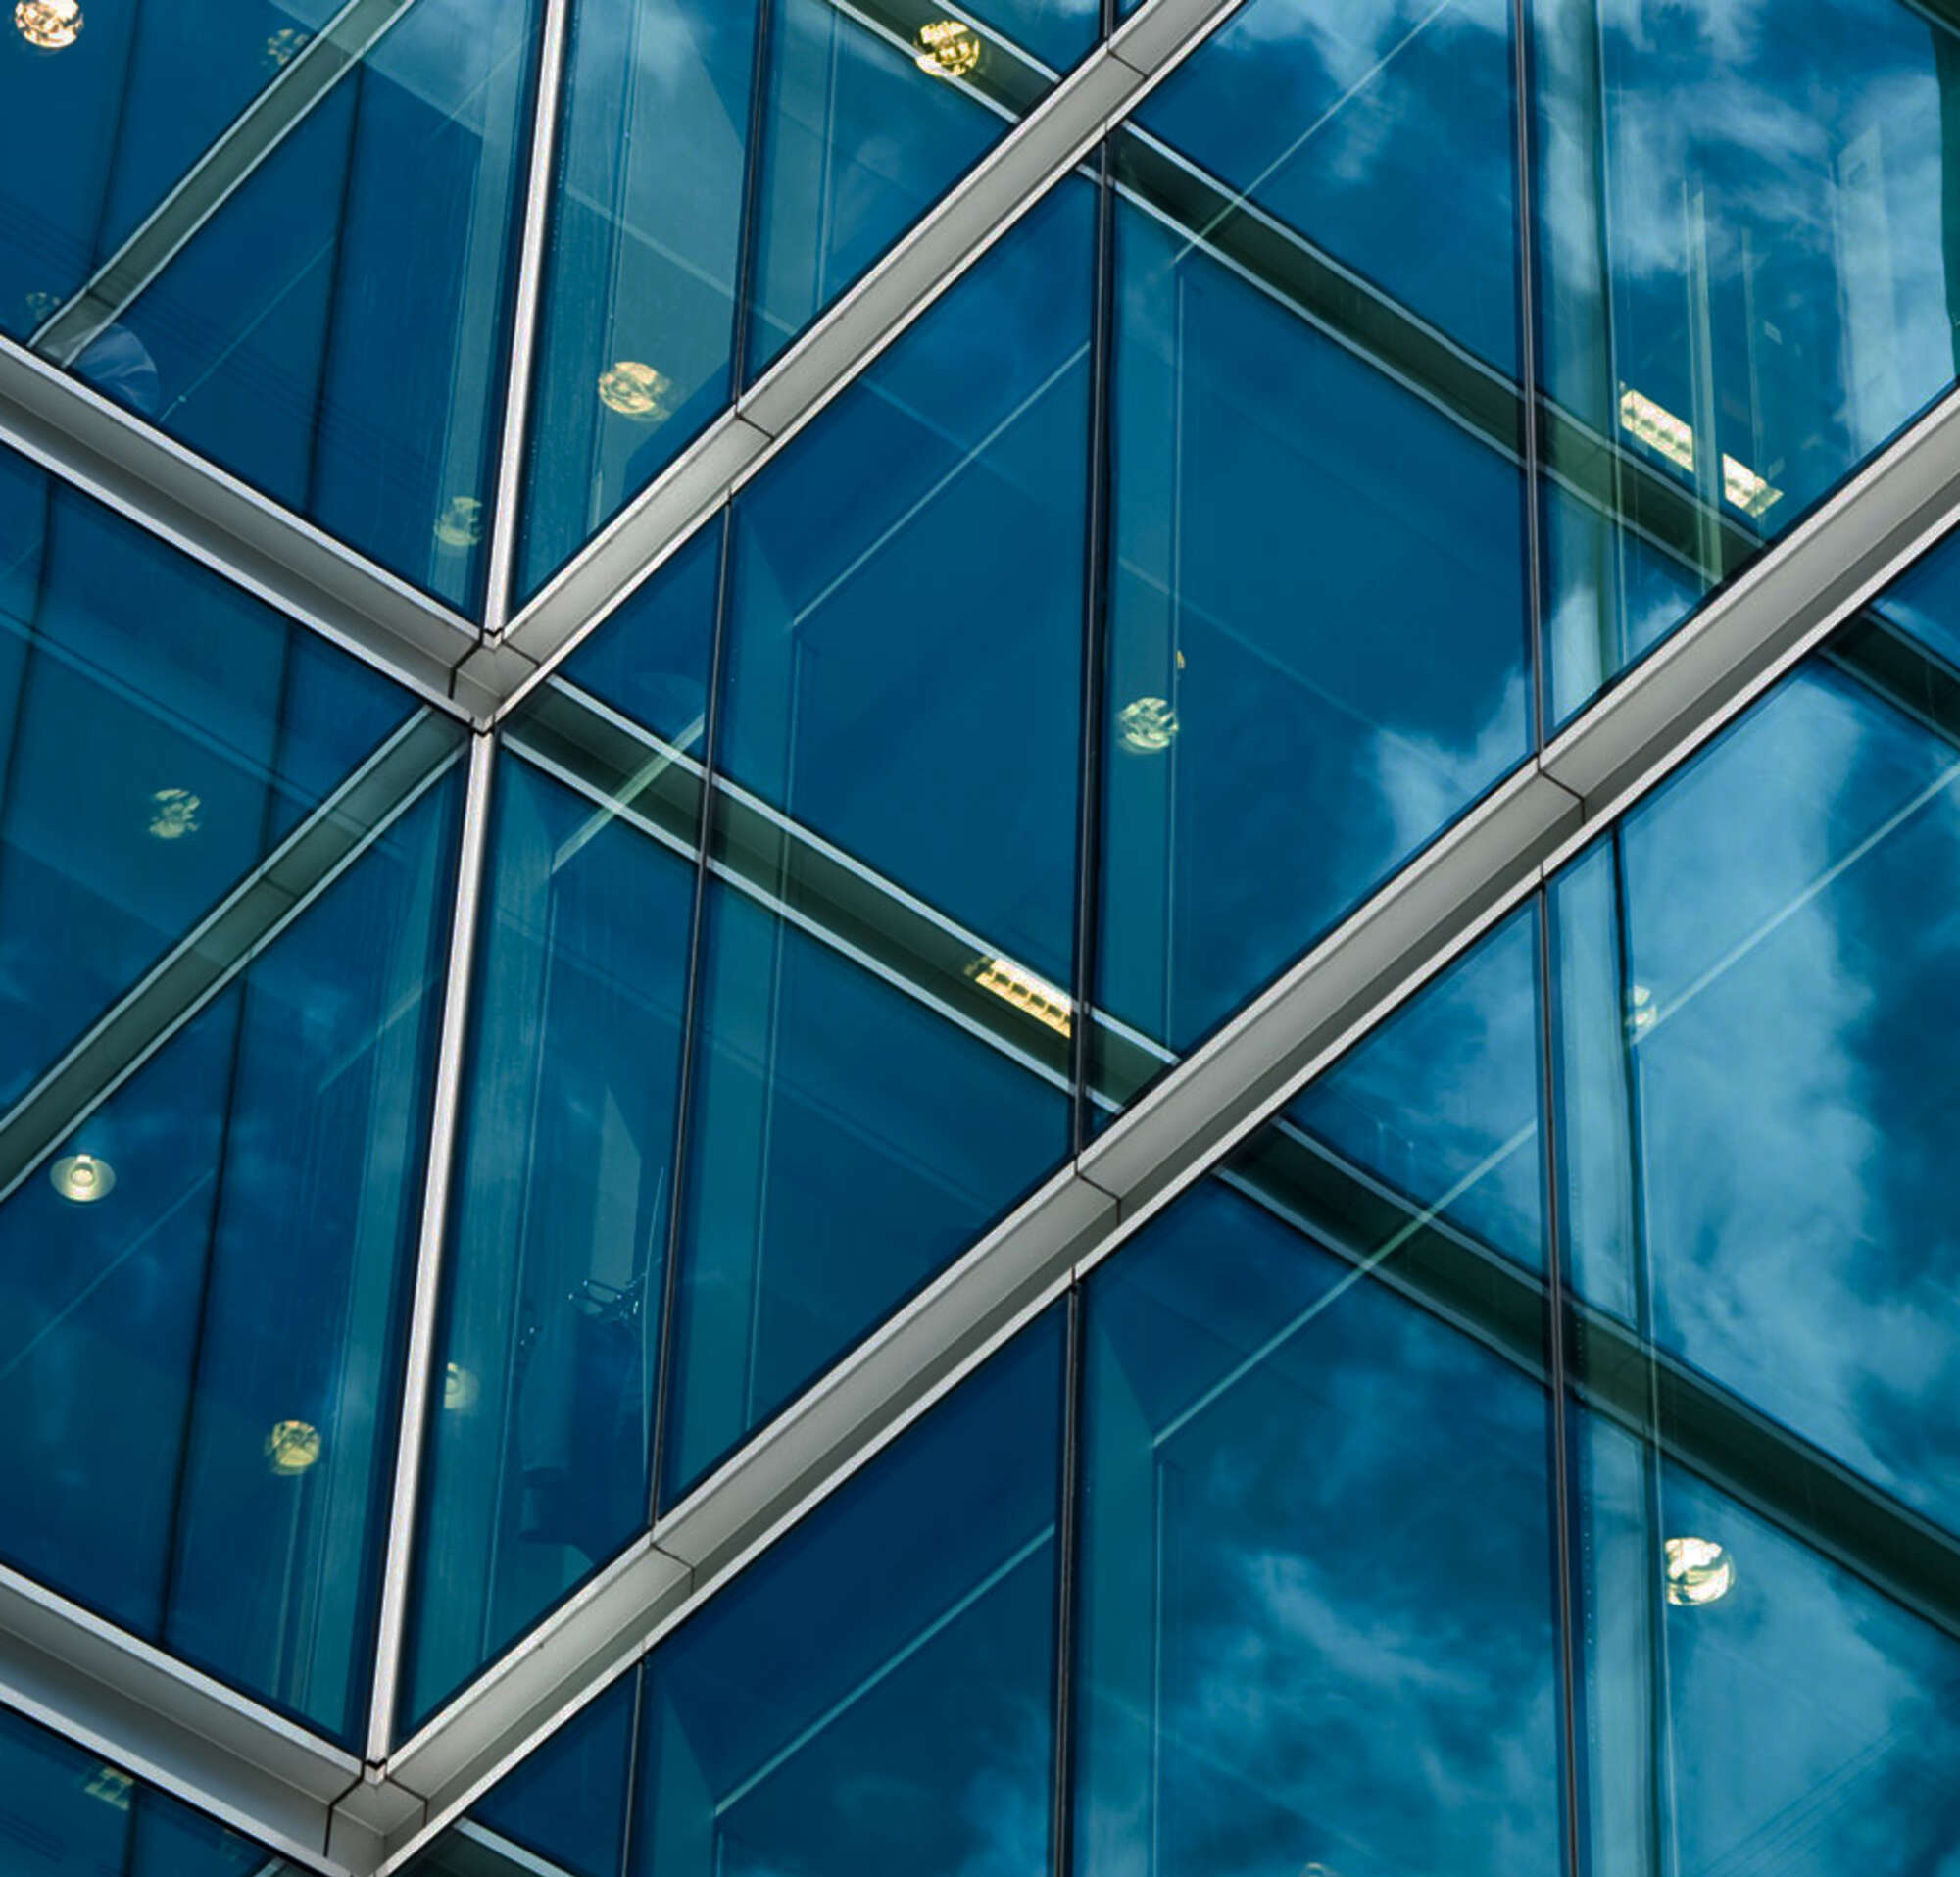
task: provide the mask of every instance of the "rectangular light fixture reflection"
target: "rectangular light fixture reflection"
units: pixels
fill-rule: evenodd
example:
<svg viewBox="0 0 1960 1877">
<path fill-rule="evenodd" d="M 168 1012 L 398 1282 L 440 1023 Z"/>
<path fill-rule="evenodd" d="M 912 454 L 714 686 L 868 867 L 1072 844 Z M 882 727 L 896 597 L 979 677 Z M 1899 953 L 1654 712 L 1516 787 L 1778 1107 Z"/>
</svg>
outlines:
<svg viewBox="0 0 1960 1877">
<path fill-rule="evenodd" d="M 968 973 L 978 987 L 1002 999 L 1065 1038 L 1072 1034 L 1072 1002 L 1062 990 L 1009 960 L 998 957 L 984 957 L 968 966 Z"/>
<path fill-rule="evenodd" d="M 1694 436 L 1690 425 L 1635 389 L 1624 389 L 1620 401 L 1620 427 L 1691 475 L 1695 466 Z M 1760 518 L 1783 494 L 1746 466 L 1725 453 L 1722 458 L 1724 499 L 1752 517 Z"/>
</svg>

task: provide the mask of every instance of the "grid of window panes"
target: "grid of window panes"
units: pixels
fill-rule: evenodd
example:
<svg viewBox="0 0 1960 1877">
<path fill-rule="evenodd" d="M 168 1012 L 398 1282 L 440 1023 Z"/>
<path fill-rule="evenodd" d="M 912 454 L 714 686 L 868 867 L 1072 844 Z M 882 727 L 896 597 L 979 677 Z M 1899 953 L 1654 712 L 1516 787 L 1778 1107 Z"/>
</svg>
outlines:
<svg viewBox="0 0 1960 1877">
<path fill-rule="evenodd" d="M 1906 0 L 1829 0 L 1781 13 L 1655 0 L 1250 1 L 586 640 L 498 736 L 399 1726 L 435 1712 L 1945 388 L 1960 309 L 1960 21 Z M 436 1855 L 501 1856 L 499 1841 L 584 1876 L 742 1858 L 1343 1876 L 1426 1864 L 1552 1867 L 1577 1818 L 1593 1861 L 1725 1876 L 1883 1843 L 1935 1870 L 1952 1701 L 1951 1457 L 1925 1411 L 1948 1370 L 1959 1293 L 1939 1175 L 1955 576 L 1937 556 L 584 1716 Z M 406 692 L 20 458 L 0 456 L 0 1559 L 339 1742 L 367 1711 L 453 907 L 466 736 Z M 0 329 L 464 611 L 483 604 L 544 10 L 533 0 L 142 9 L 29 0 L 0 31 Z M 514 594 L 533 593 L 794 341 L 1087 51 L 1107 22 L 1085 0 L 1004 0 L 968 19 L 892 0 L 574 0 L 553 142 Z M 869 1547 L 904 1585 L 870 1620 L 843 1560 Z M 208 148 L 237 173 L 165 252 Z M 811 1610 L 837 1658 L 788 1671 Z"/>
</svg>

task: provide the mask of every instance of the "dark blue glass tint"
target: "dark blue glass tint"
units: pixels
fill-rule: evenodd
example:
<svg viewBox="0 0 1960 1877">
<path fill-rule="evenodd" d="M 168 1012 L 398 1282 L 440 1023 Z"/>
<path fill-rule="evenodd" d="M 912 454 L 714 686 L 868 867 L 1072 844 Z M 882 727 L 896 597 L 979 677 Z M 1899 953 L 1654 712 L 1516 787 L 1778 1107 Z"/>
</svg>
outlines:
<svg viewBox="0 0 1960 1877">
<path fill-rule="evenodd" d="M 536 33 L 535 0 L 420 0 L 287 136 L 122 318 L 135 360 L 125 380 L 106 387 L 182 440 L 401 574 L 463 608 L 477 604 L 503 398 L 507 321 Z"/>
<path fill-rule="evenodd" d="M 716 766 L 880 874 L 980 935 L 973 941 L 1065 988 L 1071 976 L 1086 534 L 1093 192 L 1071 180 L 1039 206 L 734 506 L 733 582 Z"/>
<path fill-rule="evenodd" d="M 1513 456 L 1485 429 L 1415 396 L 1197 246 L 1188 232 L 1125 202 L 1118 207 L 1113 542 L 1107 647 L 1102 876 L 1097 1005 L 1180 1053 L 1217 1024 L 1523 757 L 1529 735 L 1523 484 Z M 1106 1050 L 1095 1070 L 1106 1098 L 1126 1101 L 1135 1089 Z"/>
<path fill-rule="evenodd" d="M 1960 1014 L 1951 898 L 1960 859 L 1960 759 L 1954 719 L 1933 716 L 1942 687 L 1913 688 L 1914 641 L 1873 624 L 1838 639 L 1630 818 L 1618 840 L 1567 873 L 1556 887 L 1565 1211 L 1574 1282 L 1608 1354 L 1631 1334 L 1664 1403 L 1680 1390 L 1683 1415 L 1710 1399 L 1773 1431 L 1786 1456 L 1820 1449 L 1895 1521 L 1904 1506 L 1949 1534 L 1960 1529 L 1960 1434 L 1940 1408 L 1960 1371 L 1951 1304 L 1960 1283 L 1960 1226 L 1949 1170 L 1960 1085 L 1943 1039 Z"/>
<path fill-rule="evenodd" d="M 1556 715 L 1566 716 L 1688 613 L 1701 593 L 1800 514 L 1954 379 L 1960 337 L 1960 36 L 1946 11 L 1890 0 L 1805 0 L 1772 9 L 1683 7 L 1670 0 L 1536 0 L 1544 386 L 1554 400 L 1545 441 L 1574 512 L 1551 537 L 1549 664 Z M 1643 564 L 1657 554 L 1681 589 L 1658 604 Z"/>
<path fill-rule="evenodd" d="M 24 340 L 73 298 L 234 119 L 336 10 L 329 0 L 189 0 L 164 8 L 131 0 L 30 0 L 0 13 L 0 330 Z M 117 349 L 112 342 L 79 368 L 93 377 Z"/>
<path fill-rule="evenodd" d="M 1950 1606 L 1934 1622 L 1920 1620 L 1862 1576 L 1855 1539 L 1848 1555 L 1802 1520 L 1774 1524 L 1687 1467 L 1666 1463 L 1614 1417 L 1581 1417 L 1579 1451 L 1585 1563 L 1582 1705 L 1588 1866 L 1603 1877 L 1643 1877 L 1660 1868 L 1688 1877 L 1768 1870 L 1821 1877 L 1866 1860 L 1913 1877 L 1931 1877 L 1951 1862 L 1951 1824 L 1960 1807 L 1960 1651 Z M 1944 1567 L 1948 1591 L 1955 1580 L 1950 1550 Z"/>
<path fill-rule="evenodd" d="M 72 1043 L 230 892 L 411 711 L 408 694 L 137 528 L 11 455 L 0 455 L 0 1111 L 12 1106 Z M 389 772 L 413 773 L 418 763 L 412 747 Z"/>
<path fill-rule="evenodd" d="M 711 649 L 716 617 L 724 528 L 710 523 L 670 560 L 600 630 L 565 662 L 562 673 L 567 681 L 678 748 L 698 752 L 705 736 Z"/>
<path fill-rule="evenodd" d="M 1287 1107 L 1284 1123 L 1325 1164 L 1318 1189 L 1359 1203 L 1361 1186 L 1373 1186 L 1377 1199 L 1427 1224 L 1442 1218 L 1489 1250 L 1537 1268 L 1543 1260 L 1543 1177 L 1539 1132 L 1541 1068 L 1537 909 L 1529 907 L 1514 914 L 1464 959 L 1368 1035 Z M 1344 1213 L 1330 1212 L 1322 1228 L 1339 1231 Z M 1348 1229 L 1360 1229 L 1365 1207 Z"/>
<path fill-rule="evenodd" d="M 466 1877 L 484 1870 L 483 1852 L 514 1847 L 579 1877 L 618 1877 L 625 1835 L 635 1877 L 914 1877 L 918 1871 L 1030 1873 L 1045 1869 L 1052 1836 L 1065 1313 L 1049 1310 L 659 1645 L 645 1661 L 510 1775 L 416 1868 Z"/>
<path fill-rule="evenodd" d="M 949 75 L 934 60 L 871 28 L 825 0 L 774 0 L 745 366 L 750 378 L 760 373 L 808 323 L 860 274 L 1001 136 L 1014 115 L 958 71 Z"/>
<path fill-rule="evenodd" d="M 506 753 L 495 777 L 495 830 L 445 1320 L 439 1341 L 440 1396 L 431 1418 L 404 1720 L 415 1724 L 649 1521 L 649 1475 L 694 877 L 692 865 L 607 806 Z M 519 749 L 542 741 L 517 726 Z"/>
<path fill-rule="evenodd" d="M 574 11 L 562 122 L 556 203 L 546 271 L 530 441 L 520 589 L 532 592 L 728 402 L 757 25 L 755 0 L 659 0 L 632 6 L 585 0 Z"/>
<path fill-rule="evenodd" d="M 781 879 L 759 878 L 748 890 L 710 883 L 704 944 L 666 1446 L 664 1495 L 669 1502 L 952 1259 L 1067 1154 L 1069 1107 L 1061 1060 L 1030 1053 L 1051 1032 L 967 975 L 970 948 L 932 960 L 936 926 L 918 935 L 875 890 L 858 913 L 854 892 L 825 870 L 807 891 L 800 856 L 790 855 Z M 796 907 L 794 922 L 766 910 L 781 895 Z"/>
<path fill-rule="evenodd" d="M 1517 308 L 1511 9 L 1506 0 L 1445 0 L 1445 4 L 1310 7 L 1294 0 L 1250 0 L 1146 101 L 1134 122 L 1287 229 L 1292 239 L 1263 243 L 1279 288 L 1326 308 L 1367 353 L 1391 360 L 1399 330 L 1412 319 L 1443 330 L 1505 372 L 1516 370 Z M 1227 251 L 1259 235 L 1229 221 L 1206 235 Z M 1327 260 L 1363 277 L 1361 291 L 1338 287 L 1324 275 Z"/>
<path fill-rule="evenodd" d="M 0 1208 L 0 1414 L 11 1433 L 0 1454 L 0 1549 L 11 1562 L 142 1635 L 338 1738 L 364 1722 L 400 1374 L 400 1339 L 424 1178 L 424 1137 L 450 915 L 458 783 L 452 771 L 398 817 L 358 837 L 350 868 L 309 875 L 319 850 L 300 849 L 281 872 L 305 910 L 253 959 L 208 951 L 221 994 L 165 1030 L 163 1046 L 116 1088 L 126 1062 L 105 1046 L 90 1062 L 99 1085 Z"/>
<path fill-rule="evenodd" d="M 1365 1242 L 1332 1251 L 1298 1222 L 1297 1196 L 1318 1180 L 1298 1143 L 1281 1130 L 1260 1139 L 1248 1161 L 1195 1189 L 1091 1277 L 1087 1290 L 1073 1868 L 1084 1877 L 1209 1877 L 1221 1871 L 1382 1877 L 1441 1869 L 1465 1877 L 1552 1877 L 1560 1868 L 1560 1795 L 1542 1286 L 1514 1273 L 1505 1297 L 1460 1267 L 1475 1253 L 1435 1232 L 1376 1260 Z"/>
<path fill-rule="evenodd" d="M 18 1715 L 0 1709 L 0 1856 L 10 1877 L 73 1877 L 77 1871 L 123 1877 L 245 1877 L 280 1866 L 263 1847 Z"/>
</svg>

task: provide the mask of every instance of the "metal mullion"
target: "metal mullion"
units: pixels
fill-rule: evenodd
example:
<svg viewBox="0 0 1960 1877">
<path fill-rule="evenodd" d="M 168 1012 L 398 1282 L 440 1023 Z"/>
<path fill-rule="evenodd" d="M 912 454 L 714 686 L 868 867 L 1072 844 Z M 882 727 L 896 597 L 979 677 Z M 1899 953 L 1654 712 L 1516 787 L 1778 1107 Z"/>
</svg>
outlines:
<svg viewBox="0 0 1960 1877">
<path fill-rule="evenodd" d="M 1544 564 L 1542 504 L 1542 421 L 1537 361 L 1539 318 L 1537 272 L 1535 139 L 1532 132 L 1536 93 L 1530 0 L 1512 0 L 1513 84 L 1517 290 L 1523 495 L 1525 578 L 1533 748 L 1544 748 L 1551 720 L 1545 649 L 1545 588 L 1550 569 Z"/>
<path fill-rule="evenodd" d="M 476 935 L 488 855 L 488 829 L 498 738 L 481 731 L 472 740 L 459 853 L 456 896 L 428 1135 L 428 1154 L 407 1351 L 400 1393 L 401 1410 L 366 1744 L 368 1764 L 384 1761 L 393 1742 L 394 1713 L 400 1685 L 419 1480 L 429 1412 L 451 1194 L 454 1181 Z"/>
<path fill-rule="evenodd" d="M 1075 1686 L 1077 1614 L 1082 1594 L 1080 1586 L 1081 1506 L 1083 1479 L 1081 1456 L 1085 1366 L 1085 1293 L 1078 1282 L 1067 1290 L 1062 1408 L 1060 1502 L 1057 1524 L 1057 1569 L 1055 1639 L 1054 1723 L 1050 1871 L 1053 1877 L 1070 1877 L 1074 1866 Z"/>
<path fill-rule="evenodd" d="M 721 726 L 720 694 L 731 605 L 734 523 L 732 507 L 722 511 L 715 605 L 703 735 L 693 888 L 671 1154 L 669 1204 L 662 1275 L 655 1414 L 650 1445 L 645 1525 L 650 1528 L 658 1522 L 669 1436 L 684 1211 L 687 1197 L 686 1159 L 694 1108 L 697 1054 L 700 1046 L 702 983 L 705 969 L 707 906 L 715 796 L 714 767 Z"/>
<path fill-rule="evenodd" d="M 775 49 L 777 0 L 756 0 L 756 17 L 752 59 L 750 107 L 744 155 L 744 172 L 730 332 L 729 396 L 738 401 L 746 388 L 759 252 L 768 104 Z"/>
<path fill-rule="evenodd" d="M 553 200 L 572 0 L 543 0 L 544 18 L 537 73 L 529 165 L 512 324 L 484 601 L 484 627 L 494 638 L 508 622 L 520 516 L 523 464 L 531 409 L 536 348 L 542 316 L 543 278 Z"/>
<path fill-rule="evenodd" d="M 1097 205 L 1093 266 L 1083 636 L 1080 650 L 1081 695 L 1073 975 L 1074 1022 L 1070 1038 L 1071 1154 L 1080 1155 L 1091 1137 L 1091 1084 L 1096 1071 L 1094 1012 L 1101 901 L 1103 739 L 1112 532 L 1112 404 L 1114 326 L 1114 241 L 1115 196 L 1110 140 L 1105 138 L 1098 153 Z"/>
</svg>

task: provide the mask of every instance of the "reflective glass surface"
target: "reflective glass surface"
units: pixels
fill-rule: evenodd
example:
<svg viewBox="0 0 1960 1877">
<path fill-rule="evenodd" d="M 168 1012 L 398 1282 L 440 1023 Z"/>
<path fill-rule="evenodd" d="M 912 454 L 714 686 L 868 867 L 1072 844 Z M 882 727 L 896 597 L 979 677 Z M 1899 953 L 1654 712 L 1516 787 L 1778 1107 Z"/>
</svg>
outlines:
<svg viewBox="0 0 1960 1877">
<path fill-rule="evenodd" d="M 413 702 L 404 691 L 127 522 L 8 453 L 0 453 L 0 1113 L 11 1107 L 153 965 L 165 957 L 409 716 Z M 415 744 L 379 759 L 381 772 L 408 781 L 441 751 L 419 732 Z"/>
<path fill-rule="evenodd" d="M 1381 1196 L 1284 1127 L 1261 1136 L 1247 1161 L 1190 1192 L 1088 1280 L 1073 1867 L 1088 1877 L 1239 1872 L 1552 1874 L 1560 1868 L 1560 1793 L 1543 1287 L 1514 1276 L 1499 1290 L 1476 1277 L 1481 1249 Z M 1418 1066 L 1412 1094 L 1450 1073 L 1440 1063 Z"/>
<path fill-rule="evenodd" d="M 363 837 L 347 870 L 309 887 L 304 911 L 253 959 L 223 962 L 216 999 L 177 1013 L 145 1061 L 102 1053 L 96 1082 L 63 1111 L 73 1116 L 0 1202 L 0 1550 L 10 1562 L 180 1655 L 342 1739 L 363 1724 L 393 1455 L 400 1346 L 423 1187 L 429 1084 L 440 1013 L 460 790 L 451 771 L 389 824 Z"/>
<path fill-rule="evenodd" d="M 420 0 L 267 155 L 118 322 L 126 359 L 105 390 L 356 548 L 460 608 L 478 604 L 503 400 L 504 367 L 536 29 L 536 0 Z"/>
<path fill-rule="evenodd" d="M 918 1871 L 1029 1873 L 1046 1867 L 1052 1831 L 1064 1311 L 1049 1310 L 658 1647 L 643 1664 L 505 1780 L 417 1868 L 458 1874 L 552 1867 L 582 1877 L 906 1877 Z M 630 1828 L 620 1797 L 630 1763 Z"/>
<path fill-rule="evenodd" d="M 189 1806 L 10 1711 L 0 1710 L 0 1860 L 11 1877 L 73 1877 L 73 1872 L 115 1873 L 117 1877 L 242 1877 L 285 1867 L 249 1839 L 192 1810 Z"/>
<path fill-rule="evenodd" d="M 519 589 L 532 592 L 728 402 L 759 10 L 753 0 L 656 0 L 636 6 L 582 0 L 573 13 L 562 115 L 557 191 L 545 276 L 531 421 Z"/>
<path fill-rule="evenodd" d="M 164 8 L 131 0 L 34 0 L 23 7 L 11 2 L 0 18 L 0 331 L 24 340 L 59 311 L 121 247 L 168 191 L 334 12 L 332 0 L 190 0 Z"/>
<path fill-rule="evenodd" d="M 495 819 L 445 1320 L 438 1347 L 439 1400 L 433 1401 L 404 1720 L 416 1723 L 646 1523 L 694 874 L 689 863 L 595 799 L 507 752 L 494 778 Z M 545 750 L 544 735 L 517 730 L 517 748 Z"/>
<path fill-rule="evenodd" d="M 1182 1053 L 1261 986 L 1525 755 L 1529 730 L 1523 483 L 1514 459 L 1468 420 L 1415 396 L 1195 240 L 1186 226 L 1123 201 L 1117 210 L 1112 558 L 1109 573 L 1099 1007 L 1157 1042 Z M 1135 1092 L 1107 1052 L 1096 1070 L 1102 1093 L 1119 1102 Z"/>
<path fill-rule="evenodd" d="M 1563 717 L 1683 617 L 1707 588 L 1787 525 L 1953 380 L 1960 312 L 1960 37 L 1948 9 L 1888 0 L 1835 0 L 1764 8 L 1671 0 L 1536 0 L 1544 387 L 1553 401 L 1545 431 L 1549 465 L 1562 483 L 1548 534 L 1551 699 Z"/>
<path fill-rule="evenodd" d="M 1364 326 L 1390 327 L 1412 317 L 1439 328 L 1508 373 L 1516 370 L 1517 325 L 1511 9 L 1506 0 L 1443 0 L 1443 4 L 1307 7 L 1298 0 L 1250 0 L 1149 96 L 1133 121 L 1292 237 L 1272 244 L 1305 286 L 1329 262 L 1362 278 L 1344 310 Z M 1204 230 L 1225 243 L 1256 237 L 1248 226 Z"/>
</svg>

